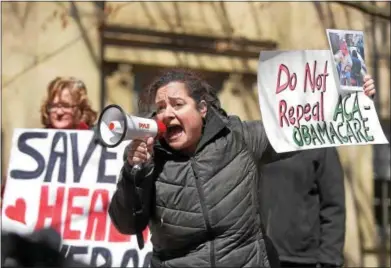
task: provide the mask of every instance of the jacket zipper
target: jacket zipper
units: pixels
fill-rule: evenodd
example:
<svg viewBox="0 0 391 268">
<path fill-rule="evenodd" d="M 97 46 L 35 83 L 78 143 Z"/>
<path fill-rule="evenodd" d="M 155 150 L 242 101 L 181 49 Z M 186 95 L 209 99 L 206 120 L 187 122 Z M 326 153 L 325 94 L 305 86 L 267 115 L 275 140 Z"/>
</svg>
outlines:
<svg viewBox="0 0 391 268">
<path fill-rule="evenodd" d="M 204 193 L 197 175 L 194 170 L 193 166 L 194 160 L 191 160 L 193 174 L 195 178 L 196 185 L 200 199 L 200 202 L 203 215 L 205 223 L 207 230 L 208 237 L 210 242 L 210 253 L 211 267 L 216 267 L 215 261 L 215 257 L 214 250 L 215 252 L 214 245 L 214 238 L 208 215 L 208 210 L 206 206 L 205 201 Z"/>
</svg>

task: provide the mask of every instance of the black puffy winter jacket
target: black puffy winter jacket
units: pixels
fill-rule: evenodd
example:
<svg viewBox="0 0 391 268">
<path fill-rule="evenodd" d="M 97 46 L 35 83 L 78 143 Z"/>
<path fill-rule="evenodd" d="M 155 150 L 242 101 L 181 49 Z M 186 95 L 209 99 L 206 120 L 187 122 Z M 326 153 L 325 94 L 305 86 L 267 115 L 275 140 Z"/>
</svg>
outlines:
<svg viewBox="0 0 391 268">
<path fill-rule="evenodd" d="M 260 198 L 257 190 L 260 179 L 258 171 L 261 164 L 277 160 L 281 157 L 270 146 L 263 126 L 260 121 L 243 122 L 237 117 L 223 117 L 215 109 L 208 109 L 203 135 L 194 155 L 190 157 L 171 150 L 162 142 L 155 145 L 153 161 L 145 165 L 136 178 L 132 178 L 126 161 L 109 209 L 110 217 L 119 231 L 126 234 L 134 234 L 143 230 L 148 224 L 152 235 L 153 252 L 151 267 L 270 267 L 270 262 L 267 255 L 261 223 Z M 128 189 L 135 186 L 142 202 L 142 214 L 132 215 L 132 204 Z"/>
</svg>

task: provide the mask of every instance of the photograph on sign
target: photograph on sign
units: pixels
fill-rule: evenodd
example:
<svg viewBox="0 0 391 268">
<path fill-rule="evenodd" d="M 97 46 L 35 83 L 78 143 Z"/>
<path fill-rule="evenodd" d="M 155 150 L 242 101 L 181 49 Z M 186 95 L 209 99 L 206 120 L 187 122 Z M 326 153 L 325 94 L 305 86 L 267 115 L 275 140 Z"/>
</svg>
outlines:
<svg viewBox="0 0 391 268">
<path fill-rule="evenodd" d="M 338 78 L 337 82 L 342 90 L 351 91 L 363 91 L 363 79 L 367 71 L 365 60 L 364 45 L 364 33 L 360 31 L 343 30 L 327 29 L 326 31 L 330 48 L 333 58 L 334 75 Z"/>
</svg>

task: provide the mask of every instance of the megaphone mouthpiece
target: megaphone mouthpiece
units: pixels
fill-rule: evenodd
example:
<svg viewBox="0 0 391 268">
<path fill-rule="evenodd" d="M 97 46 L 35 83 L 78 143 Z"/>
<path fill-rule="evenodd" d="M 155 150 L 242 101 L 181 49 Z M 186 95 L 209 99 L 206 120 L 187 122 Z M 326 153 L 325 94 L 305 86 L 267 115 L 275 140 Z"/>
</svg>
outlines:
<svg viewBox="0 0 391 268">
<path fill-rule="evenodd" d="M 167 127 L 162 121 L 158 120 L 156 120 L 157 125 L 158 129 L 158 131 L 157 135 L 159 138 L 163 136 L 166 132 L 167 131 Z"/>
<path fill-rule="evenodd" d="M 118 121 L 112 121 L 111 123 L 110 121 L 109 128 L 110 130 L 114 132 L 121 133 L 123 132 L 123 129 L 120 122 Z"/>
<path fill-rule="evenodd" d="M 115 126 L 114 122 L 111 122 L 109 125 L 109 129 L 112 130 L 114 130 Z"/>
</svg>

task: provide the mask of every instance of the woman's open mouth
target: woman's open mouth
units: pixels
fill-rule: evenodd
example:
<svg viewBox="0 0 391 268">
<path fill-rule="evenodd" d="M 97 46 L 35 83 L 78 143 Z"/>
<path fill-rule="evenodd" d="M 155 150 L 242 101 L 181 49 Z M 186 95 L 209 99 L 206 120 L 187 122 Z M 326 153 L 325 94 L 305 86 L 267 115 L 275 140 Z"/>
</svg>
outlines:
<svg viewBox="0 0 391 268">
<path fill-rule="evenodd" d="M 173 140 L 179 138 L 183 133 L 183 128 L 179 125 L 171 125 L 173 126 L 168 126 L 166 134 L 167 139 L 169 140 Z"/>
</svg>

